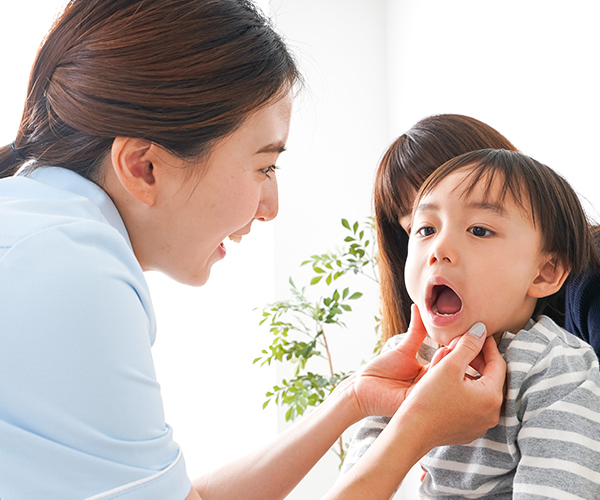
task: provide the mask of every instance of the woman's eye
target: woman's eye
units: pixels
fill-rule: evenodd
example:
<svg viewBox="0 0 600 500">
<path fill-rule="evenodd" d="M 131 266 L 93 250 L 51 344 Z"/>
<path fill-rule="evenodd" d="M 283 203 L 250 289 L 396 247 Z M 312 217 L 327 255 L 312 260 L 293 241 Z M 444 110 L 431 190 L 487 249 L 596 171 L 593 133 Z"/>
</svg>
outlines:
<svg viewBox="0 0 600 500">
<path fill-rule="evenodd" d="M 271 178 L 269 174 L 274 173 L 279 167 L 275 165 L 271 165 L 261 170 L 266 177 L 270 179 Z"/>
<path fill-rule="evenodd" d="M 493 231 L 490 230 L 483 227 L 477 226 L 473 226 L 475 227 L 469 228 L 469 232 L 475 236 L 480 238 L 483 237 L 490 236 L 494 235 Z"/>
<path fill-rule="evenodd" d="M 429 226 L 425 226 L 417 230 L 415 234 L 424 237 L 430 236 L 436 232 L 434 227 Z"/>
</svg>

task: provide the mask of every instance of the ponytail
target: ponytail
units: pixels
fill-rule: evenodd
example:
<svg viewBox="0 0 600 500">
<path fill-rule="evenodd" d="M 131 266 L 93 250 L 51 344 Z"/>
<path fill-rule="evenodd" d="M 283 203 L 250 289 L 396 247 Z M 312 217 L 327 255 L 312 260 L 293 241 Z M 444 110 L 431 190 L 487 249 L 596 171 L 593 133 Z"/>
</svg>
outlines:
<svg viewBox="0 0 600 500">
<path fill-rule="evenodd" d="M 0 178 L 10 177 L 27 161 L 22 156 L 18 149 L 15 146 L 13 142 L 11 144 L 0 148 Z"/>
</svg>

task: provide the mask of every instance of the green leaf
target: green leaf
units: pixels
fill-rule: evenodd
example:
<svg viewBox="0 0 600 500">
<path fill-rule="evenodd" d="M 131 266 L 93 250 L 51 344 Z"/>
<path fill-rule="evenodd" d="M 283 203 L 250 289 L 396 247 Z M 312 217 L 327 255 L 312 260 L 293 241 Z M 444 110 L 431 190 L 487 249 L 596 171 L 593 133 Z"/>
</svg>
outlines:
<svg viewBox="0 0 600 500">
<path fill-rule="evenodd" d="M 341 307 L 346 311 L 350 311 L 352 310 L 350 306 L 346 304 L 341 304 Z"/>
<path fill-rule="evenodd" d="M 344 241 L 347 242 L 355 241 L 355 239 L 353 237 L 349 236 L 345 238 Z"/>
<path fill-rule="evenodd" d="M 341 224 L 342 222 L 342 224 L 345 228 L 350 229 L 350 226 L 347 220 L 346 219 L 342 219 Z"/>
<path fill-rule="evenodd" d="M 263 407 L 262 405 L 263 410 L 267 407 L 270 402 L 270 398 L 269 400 L 267 400 L 263 403 Z"/>
<path fill-rule="evenodd" d="M 295 411 L 294 407 L 290 407 L 285 416 L 286 421 L 289 421 L 294 419 L 295 415 Z"/>
<path fill-rule="evenodd" d="M 329 274 L 326 279 L 327 286 L 328 285 L 330 285 L 332 281 L 332 274 Z"/>
<path fill-rule="evenodd" d="M 313 267 L 313 269 L 316 273 L 323 274 L 326 272 L 322 269 L 318 267 Z"/>
<path fill-rule="evenodd" d="M 316 276 L 311 280 L 310 284 L 313 285 L 317 284 L 322 278 L 322 276 Z"/>
<path fill-rule="evenodd" d="M 357 222 L 356 221 L 353 227 L 353 231 L 355 235 L 359 227 L 359 223 Z"/>
<path fill-rule="evenodd" d="M 360 292 L 356 292 L 351 296 L 350 296 L 348 300 L 352 300 L 360 298 L 363 294 Z"/>
<path fill-rule="evenodd" d="M 343 291 L 342 296 L 344 300 L 348 295 L 349 293 L 349 288 L 345 288 Z"/>
</svg>

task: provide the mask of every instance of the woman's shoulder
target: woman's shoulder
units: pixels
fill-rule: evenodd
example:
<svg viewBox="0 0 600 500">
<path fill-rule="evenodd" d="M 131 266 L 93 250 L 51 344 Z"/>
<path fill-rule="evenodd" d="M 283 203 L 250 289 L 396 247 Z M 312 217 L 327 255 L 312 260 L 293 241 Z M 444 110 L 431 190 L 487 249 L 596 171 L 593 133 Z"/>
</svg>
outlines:
<svg viewBox="0 0 600 500">
<path fill-rule="evenodd" d="M 144 325 L 139 329 L 154 340 L 155 322 L 148 288 L 141 268 L 130 245 L 129 239 L 116 209 L 106 194 L 96 185 L 72 172 L 56 169 L 44 173 L 39 177 L 15 177 L 3 180 L 0 189 L 0 279 L 3 285 L 0 291 L 0 300 L 7 310 L 5 324 L 12 317 L 16 323 L 29 307 L 28 317 L 44 323 L 44 317 L 71 318 L 64 323 L 73 326 L 72 330 L 89 329 L 91 318 L 98 319 L 102 325 L 116 317 L 128 324 Z"/>
</svg>

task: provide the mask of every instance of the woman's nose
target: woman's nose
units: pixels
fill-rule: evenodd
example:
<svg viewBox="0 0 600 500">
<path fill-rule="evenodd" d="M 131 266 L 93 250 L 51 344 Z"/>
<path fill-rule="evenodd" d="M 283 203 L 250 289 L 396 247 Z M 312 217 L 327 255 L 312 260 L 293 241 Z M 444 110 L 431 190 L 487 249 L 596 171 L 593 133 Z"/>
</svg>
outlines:
<svg viewBox="0 0 600 500">
<path fill-rule="evenodd" d="M 440 263 L 444 262 L 450 264 L 458 264 L 458 251 L 456 241 L 450 234 L 446 233 L 438 232 L 432 248 L 429 260 L 429 265 L 433 265 L 435 263 Z"/>
<path fill-rule="evenodd" d="M 255 218 L 256 220 L 267 221 L 273 220 L 278 214 L 278 187 L 276 178 L 273 174 L 270 179 L 265 180 L 262 184 L 261 189 L 261 198 L 256 213 Z"/>
</svg>

